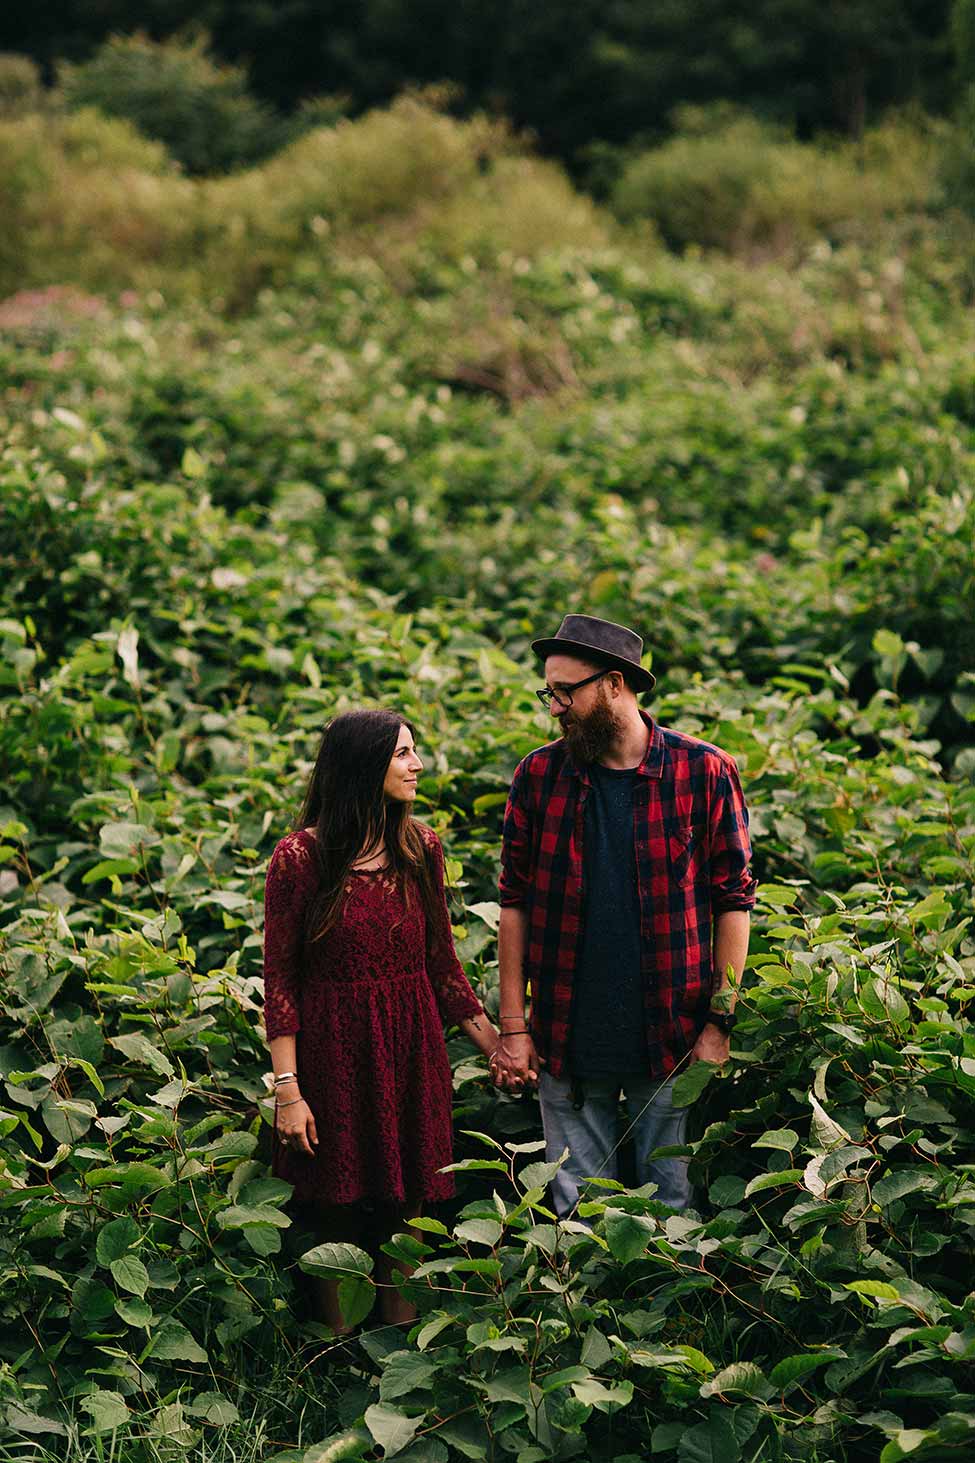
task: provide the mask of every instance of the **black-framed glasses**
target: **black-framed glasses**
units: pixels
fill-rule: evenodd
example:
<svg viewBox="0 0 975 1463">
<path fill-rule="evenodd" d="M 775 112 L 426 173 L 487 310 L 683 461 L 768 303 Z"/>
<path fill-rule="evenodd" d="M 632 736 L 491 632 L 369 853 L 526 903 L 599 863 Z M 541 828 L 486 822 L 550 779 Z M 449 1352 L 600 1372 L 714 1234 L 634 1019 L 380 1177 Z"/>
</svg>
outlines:
<svg viewBox="0 0 975 1463">
<path fill-rule="evenodd" d="M 570 685 L 562 686 L 554 689 L 547 686 L 536 690 L 535 694 L 545 709 L 549 710 L 553 701 L 564 709 L 568 709 L 572 704 L 573 693 L 585 686 L 594 682 L 610 673 L 608 669 L 604 669 L 578 681 Z"/>
</svg>

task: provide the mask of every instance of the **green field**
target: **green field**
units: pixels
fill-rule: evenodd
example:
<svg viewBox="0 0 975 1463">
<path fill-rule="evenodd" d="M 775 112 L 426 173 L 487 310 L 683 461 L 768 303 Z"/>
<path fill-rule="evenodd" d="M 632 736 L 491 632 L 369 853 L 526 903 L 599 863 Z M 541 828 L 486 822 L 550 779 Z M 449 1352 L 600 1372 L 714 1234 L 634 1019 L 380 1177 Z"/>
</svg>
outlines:
<svg viewBox="0 0 975 1463">
<path fill-rule="evenodd" d="M 2 1045 L 0 1459 L 317 1463 L 346 1458 L 695 1463 L 965 1459 L 975 1440 L 975 1091 L 973 879 L 975 872 L 975 233 L 939 185 L 939 133 L 892 122 L 855 150 L 781 142 L 761 131 L 678 138 L 626 174 L 614 213 L 603 212 L 494 123 L 456 122 L 415 96 L 354 123 L 313 131 L 261 166 L 220 179 L 187 179 L 125 126 L 85 113 L 0 122 L 0 199 L 17 204 L 0 249 L 0 616 L 0 1041 Z M 381 702 L 414 720 L 425 763 L 418 808 L 446 843 L 459 951 L 489 1010 L 496 1001 L 495 882 L 504 793 L 517 759 L 546 739 L 529 641 L 577 609 L 639 628 L 658 679 L 653 714 L 736 755 L 751 809 L 760 900 L 729 1070 L 686 1078 L 698 1209 L 676 1218 L 646 1194 L 608 1186 L 586 1233 L 547 1214 L 535 1105 L 493 1096 L 484 1067 L 454 1038 L 459 1202 L 396 1251 L 415 1263 L 420 1323 L 406 1339 L 370 1320 L 374 1289 L 359 1255 L 318 1254 L 363 1317 L 362 1341 L 338 1347 L 308 1317 L 286 1187 L 269 1178 L 260 974 L 263 876 L 273 844 L 290 829 L 323 720 L 345 707 Z"/>
</svg>

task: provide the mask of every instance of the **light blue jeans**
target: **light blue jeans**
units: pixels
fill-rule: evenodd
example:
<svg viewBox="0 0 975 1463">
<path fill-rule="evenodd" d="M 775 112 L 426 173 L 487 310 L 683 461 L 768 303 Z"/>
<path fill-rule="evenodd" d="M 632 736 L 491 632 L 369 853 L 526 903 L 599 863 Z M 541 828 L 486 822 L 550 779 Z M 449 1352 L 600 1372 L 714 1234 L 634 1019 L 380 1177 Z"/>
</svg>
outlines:
<svg viewBox="0 0 975 1463">
<path fill-rule="evenodd" d="M 538 1088 L 548 1162 L 555 1162 L 567 1147 L 570 1154 L 552 1182 L 553 1203 L 560 1218 L 568 1218 L 578 1201 L 587 1178 L 617 1179 L 616 1149 L 623 1131 L 618 1121 L 618 1100 L 621 1088 L 626 1098 L 627 1117 L 626 1128 L 631 1128 L 635 1151 L 637 1186 L 650 1182 L 657 1184 L 656 1199 L 679 1211 L 689 1206 L 691 1195 L 686 1158 L 650 1158 L 655 1149 L 685 1143 L 688 1110 L 672 1106 L 673 1079 L 584 1079 L 584 1103 L 579 1111 L 574 1108 L 570 1081 L 541 1071 Z M 609 1190 L 592 1190 L 591 1198 L 609 1196 Z"/>
</svg>

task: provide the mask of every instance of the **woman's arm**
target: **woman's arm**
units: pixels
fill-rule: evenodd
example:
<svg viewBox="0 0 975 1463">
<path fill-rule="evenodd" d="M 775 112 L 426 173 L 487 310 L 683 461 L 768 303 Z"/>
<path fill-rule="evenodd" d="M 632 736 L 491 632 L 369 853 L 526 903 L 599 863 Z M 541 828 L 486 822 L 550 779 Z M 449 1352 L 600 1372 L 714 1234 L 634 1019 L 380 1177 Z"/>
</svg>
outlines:
<svg viewBox="0 0 975 1463">
<path fill-rule="evenodd" d="M 314 1115 L 302 1097 L 298 1077 L 294 1075 L 284 1082 L 275 1082 L 275 1129 L 282 1143 L 290 1149 L 312 1155 L 318 1142 Z M 275 1077 L 285 1074 L 297 1074 L 296 1041 L 294 1035 L 283 1035 L 272 1039 L 268 1043 Z"/>
<path fill-rule="evenodd" d="M 427 830 L 428 853 L 434 878 L 435 895 L 433 916 L 428 921 L 426 931 L 426 969 L 444 1025 L 458 1025 L 465 1029 L 465 1022 L 477 1018 L 486 1023 L 483 1010 L 468 981 L 455 949 L 446 897 L 444 856 L 440 841 L 431 830 Z"/>
<path fill-rule="evenodd" d="M 486 1057 L 491 1057 L 499 1045 L 499 1033 L 484 1012 L 462 1020 L 459 1024 L 460 1029 Z"/>
<path fill-rule="evenodd" d="M 275 1085 L 275 1131 L 281 1142 L 291 1150 L 311 1155 L 317 1140 L 314 1117 L 302 1097 L 297 1075 L 297 1032 L 300 1028 L 300 977 L 305 908 L 310 880 L 307 856 L 293 838 L 282 841 L 275 850 L 268 868 L 265 890 L 264 969 L 265 994 L 265 1023 L 274 1076 L 291 1074 L 287 1081 Z"/>
</svg>

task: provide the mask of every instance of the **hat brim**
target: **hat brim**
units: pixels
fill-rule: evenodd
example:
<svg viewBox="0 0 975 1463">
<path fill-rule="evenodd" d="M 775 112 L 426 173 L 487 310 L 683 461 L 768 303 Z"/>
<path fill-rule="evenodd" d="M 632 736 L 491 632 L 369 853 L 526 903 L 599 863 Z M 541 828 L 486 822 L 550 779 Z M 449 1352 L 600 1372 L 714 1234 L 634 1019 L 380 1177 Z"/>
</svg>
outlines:
<svg viewBox="0 0 975 1463">
<path fill-rule="evenodd" d="M 656 685 L 656 678 L 651 672 L 634 662 L 611 654 L 597 647 L 578 641 L 557 638 L 531 641 L 531 648 L 536 655 L 543 659 L 550 655 L 567 653 L 572 654 L 578 652 L 583 659 L 592 660 L 608 669 L 617 669 L 630 675 L 637 684 L 640 691 L 649 691 Z"/>
</svg>

